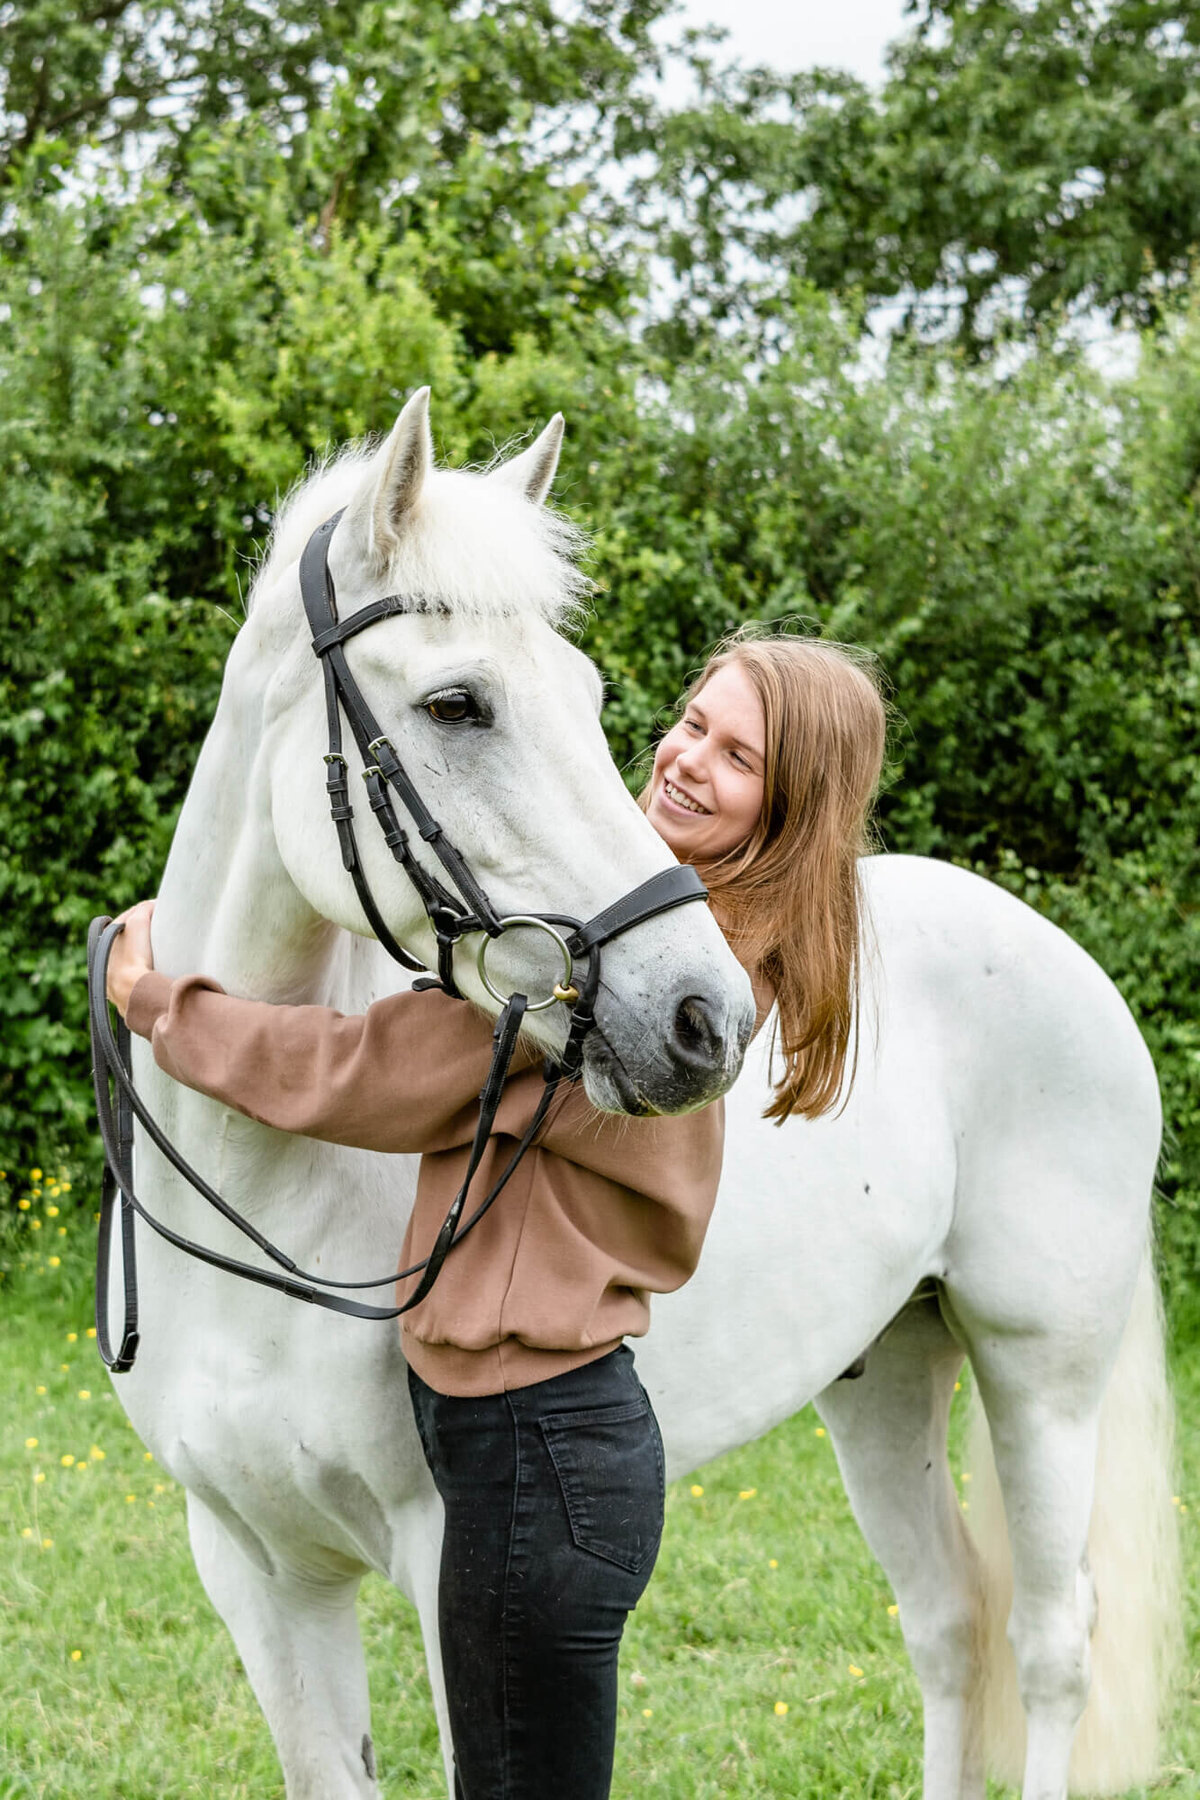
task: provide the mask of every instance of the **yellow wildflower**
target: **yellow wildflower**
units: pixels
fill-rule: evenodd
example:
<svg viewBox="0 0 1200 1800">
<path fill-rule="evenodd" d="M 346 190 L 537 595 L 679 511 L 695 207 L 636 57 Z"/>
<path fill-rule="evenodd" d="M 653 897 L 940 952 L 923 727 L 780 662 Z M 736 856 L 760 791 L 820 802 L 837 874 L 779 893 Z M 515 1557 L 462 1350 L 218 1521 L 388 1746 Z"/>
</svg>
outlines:
<svg viewBox="0 0 1200 1800">
<path fill-rule="evenodd" d="M 30 1228 L 33 1230 L 42 1230 L 42 1220 L 38 1218 L 33 1218 L 30 1222 Z"/>
<path fill-rule="evenodd" d="M 39 1470 L 33 1475 L 34 1483 L 39 1485 L 45 1482 L 46 1478 L 45 1473 Z"/>
<path fill-rule="evenodd" d="M 824 1438 L 826 1435 L 826 1430 L 822 1425 L 815 1428 L 814 1435 L 820 1438 Z"/>
<path fill-rule="evenodd" d="M 60 1458 L 61 1466 L 68 1468 L 73 1466 L 75 1462 L 75 1457 L 69 1453 L 65 1453 Z"/>
<path fill-rule="evenodd" d="M 698 1498 L 703 1496 L 704 1491 L 703 1486 L 696 1484 L 692 1484 L 690 1491 L 692 1497 Z"/>
<path fill-rule="evenodd" d="M 80 1649 L 73 1649 L 70 1654 L 71 1659 L 74 1663 L 80 1661 L 83 1653 Z"/>
<path fill-rule="evenodd" d="M 67 1333 L 67 1341 L 73 1343 L 77 1341 L 78 1333 L 73 1331 Z"/>
<path fill-rule="evenodd" d="M 53 1546 L 53 1539 L 50 1537 L 44 1537 L 42 1540 L 42 1548 L 47 1550 Z"/>
<path fill-rule="evenodd" d="M 789 1710 L 788 1705 L 785 1701 L 779 1700 L 774 1703 L 774 1711 L 777 1716 L 786 1716 Z"/>
<path fill-rule="evenodd" d="M 653 1716 L 653 1709 L 649 1708 L 642 1708 L 642 1716 L 648 1719 Z"/>
<path fill-rule="evenodd" d="M 48 1258 L 48 1265 L 53 1268 L 61 1267 L 61 1258 L 55 1255 Z"/>
<path fill-rule="evenodd" d="M 767 1566 L 773 1570 L 777 1570 L 779 1567 L 778 1559 L 770 1558 Z"/>
<path fill-rule="evenodd" d="M 59 1216 L 60 1209 L 56 1205 L 51 1205 L 46 1208 L 46 1213 L 48 1217 L 53 1218 Z"/>
<path fill-rule="evenodd" d="M 25 1441 L 25 1447 L 28 1449 L 37 1449 L 39 1442 L 38 1437 L 27 1437 Z"/>
<path fill-rule="evenodd" d="M 39 1168 L 32 1168 L 29 1173 L 31 1182 L 39 1182 L 42 1180 L 42 1170 Z"/>
<path fill-rule="evenodd" d="M 18 1209 L 24 1211 L 28 1211 L 31 1206 L 30 1200 L 23 1198 L 18 1201 Z"/>
<path fill-rule="evenodd" d="M 96 1336 L 96 1327 L 89 1327 L 86 1331 L 86 1336 L 90 1339 L 94 1339 Z"/>
<path fill-rule="evenodd" d="M 128 1504 L 132 1504 L 136 1502 L 136 1495 L 131 1493 L 125 1495 L 125 1502 Z"/>
<path fill-rule="evenodd" d="M 36 1394 L 40 1396 L 44 1396 L 48 1390 L 44 1384 L 38 1384 L 35 1389 Z"/>
<path fill-rule="evenodd" d="M 852 1662 L 848 1666 L 848 1670 L 852 1677 L 856 1678 L 861 1678 L 864 1672 L 862 1668 Z"/>
<path fill-rule="evenodd" d="M 22 1539 L 31 1539 L 33 1535 L 33 1530 L 29 1527 L 24 1527 L 21 1532 Z"/>
<path fill-rule="evenodd" d="M 78 1398 L 82 1400 L 87 1400 L 91 1398 L 91 1391 L 85 1388 L 81 1388 L 78 1392 Z"/>
<path fill-rule="evenodd" d="M 106 1459 L 106 1453 L 97 1444 L 92 1444 L 90 1451 L 90 1456 L 93 1461 L 100 1461 Z"/>
<path fill-rule="evenodd" d="M 894 1603 L 888 1606 L 887 1610 L 889 1617 L 897 1617 L 899 1612 L 898 1604 Z"/>
<path fill-rule="evenodd" d="M 757 1488 L 748 1488 L 739 1492 L 739 1500 L 748 1500 L 756 1497 L 757 1492 Z"/>
</svg>

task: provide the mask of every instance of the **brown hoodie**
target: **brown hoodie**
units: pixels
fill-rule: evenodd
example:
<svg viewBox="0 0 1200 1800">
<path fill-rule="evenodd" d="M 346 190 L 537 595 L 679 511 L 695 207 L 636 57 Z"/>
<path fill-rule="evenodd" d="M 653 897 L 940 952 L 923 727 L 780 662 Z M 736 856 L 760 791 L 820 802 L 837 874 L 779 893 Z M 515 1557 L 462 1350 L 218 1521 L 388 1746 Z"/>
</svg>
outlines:
<svg viewBox="0 0 1200 1800">
<path fill-rule="evenodd" d="M 420 1378 L 449 1395 L 484 1395 L 536 1382 L 596 1358 L 649 1328 L 648 1291 L 670 1292 L 694 1272 L 716 1195 L 723 1147 L 724 1111 L 721 1101 L 684 1116 L 635 1119 L 596 1112 L 577 1085 L 559 1091 L 538 1137 L 496 1203 L 448 1259 L 430 1295 L 401 1320 L 405 1354 Z M 127 1016 L 131 1029 L 151 1040 L 157 1064 L 176 1079 L 269 1126 L 331 1142 L 422 1156 L 415 1204 L 399 1255 L 399 1268 L 425 1257 L 464 1176 L 492 1048 L 492 1023 L 472 1007 L 436 991 L 389 995 L 355 1018 L 319 1006 L 286 1006 L 234 998 L 200 975 L 173 979 L 154 971 L 135 984 Z M 520 1050 L 467 1202 L 469 1210 L 499 1178 L 531 1117 L 542 1089 L 540 1056 Z M 400 1301 L 417 1285 L 414 1277 L 397 1285 Z"/>
</svg>

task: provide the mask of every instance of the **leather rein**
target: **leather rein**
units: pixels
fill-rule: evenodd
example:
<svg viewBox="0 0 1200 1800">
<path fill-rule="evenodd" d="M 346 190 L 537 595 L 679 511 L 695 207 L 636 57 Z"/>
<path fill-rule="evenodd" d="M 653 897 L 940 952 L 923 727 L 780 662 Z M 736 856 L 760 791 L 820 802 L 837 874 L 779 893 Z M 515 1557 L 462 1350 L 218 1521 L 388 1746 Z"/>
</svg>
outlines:
<svg viewBox="0 0 1200 1800">
<path fill-rule="evenodd" d="M 112 1373 L 128 1371 L 134 1364 L 140 1336 L 134 1214 L 174 1247 L 215 1268 L 322 1308 L 358 1318 L 390 1321 L 425 1299 L 451 1250 L 463 1241 L 499 1196 L 540 1130 L 560 1082 L 579 1078 L 585 1039 L 593 1027 L 602 947 L 632 927 L 685 903 L 706 898 L 707 890 L 693 868 L 685 865 L 663 870 L 584 922 L 563 914 L 500 915 L 417 791 L 348 668 L 343 646 L 352 635 L 412 605 L 401 596 L 381 597 L 340 622 L 327 554 L 340 511 L 313 532 L 300 559 L 300 586 L 315 653 L 322 666 L 329 738 L 326 788 L 343 860 L 373 933 L 391 957 L 411 972 L 426 967 L 395 941 L 371 893 L 358 849 L 342 737 L 343 711 L 359 750 L 368 800 L 393 857 L 415 888 L 436 936 L 437 974 L 412 983 L 415 989 L 438 988 L 461 999 L 452 970 L 453 949 L 466 935 L 482 934 L 477 962 L 485 987 L 503 1005 L 493 1032 L 493 1051 L 465 1176 L 426 1259 L 376 1279 L 342 1281 L 305 1271 L 229 1204 L 172 1145 L 133 1086 L 130 1030 L 119 1017 L 114 1030 L 106 994 L 108 961 L 121 924 L 104 917 L 92 920 L 88 943 L 88 993 L 95 1100 L 105 1159 L 98 1238 L 95 1321 L 99 1352 Z M 544 1062 L 542 1095 L 516 1150 L 495 1184 L 463 1223 L 469 1191 L 488 1142 L 525 1015 L 558 1003 L 572 1007 L 563 1053 Z M 198 1194 L 277 1266 L 273 1269 L 246 1262 L 190 1240 L 154 1217 L 133 1190 L 133 1141 L 135 1117 L 164 1158 Z M 486 951 L 507 929 L 538 929 L 553 939 L 563 963 L 563 978 L 548 997 L 531 1002 L 524 993 L 500 994 L 487 973 Z M 109 1330 L 109 1272 L 114 1224 L 119 1213 L 124 1309 L 119 1345 L 114 1349 Z M 419 1275 L 414 1293 L 401 1305 L 380 1308 L 348 1297 L 353 1290 L 379 1288 Z M 451 886 L 418 862 L 392 802 L 393 792 Z"/>
</svg>

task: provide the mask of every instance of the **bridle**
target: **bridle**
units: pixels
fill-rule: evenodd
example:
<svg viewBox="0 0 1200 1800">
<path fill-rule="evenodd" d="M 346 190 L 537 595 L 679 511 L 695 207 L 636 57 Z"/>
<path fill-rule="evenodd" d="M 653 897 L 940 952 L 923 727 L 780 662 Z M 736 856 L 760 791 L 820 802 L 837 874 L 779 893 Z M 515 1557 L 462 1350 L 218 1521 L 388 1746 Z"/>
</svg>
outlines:
<svg viewBox="0 0 1200 1800">
<path fill-rule="evenodd" d="M 100 1355 L 113 1373 L 132 1368 L 140 1339 L 134 1214 L 169 1243 L 208 1265 L 319 1307 L 362 1319 L 394 1320 L 427 1296 L 451 1250 L 462 1242 L 498 1197 L 538 1134 L 561 1080 L 577 1080 L 599 990 L 602 947 L 632 927 L 683 904 L 706 898 L 707 889 L 691 866 L 672 866 L 625 894 L 585 923 L 561 913 L 499 915 L 463 857 L 426 806 L 366 701 L 345 659 L 344 642 L 372 624 L 422 603 L 414 596 L 385 596 L 339 622 L 327 552 L 341 511 L 312 533 L 300 558 L 300 586 L 315 653 L 322 665 L 329 737 L 326 789 L 345 867 L 375 936 L 390 956 L 411 972 L 426 967 L 395 941 L 370 891 L 357 844 L 341 730 L 344 712 L 361 756 L 368 800 L 392 855 L 415 888 L 435 934 L 437 974 L 412 983 L 415 989 L 439 988 L 460 999 L 451 964 L 455 947 L 466 935 L 481 934 L 477 963 L 484 986 L 503 1005 L 493 1033 L 493 1052 L 464 1179 L 426 1259 L 377 1279 L 342 1281 L 305 1271 L 238 1213 L 173 1147 L 133 1086 L 128 1028 L 120 1019 L 114 1031 L 106 994 L 108 961 L 122 924 L 103 917 L 92 920 L 88 944 L 89 1005 L 95 1098 L 105 1158 L 97 1252 L 96 1331 Z M 497 1181 L 464 1223 L 467 1196 L 489 1139 L 525 1014 L 559 1004 L 572 1007 L 562 1055 L 544 1061 L 542 1095 L 516 1150 Z M 277 1269 L 251 1264 L 190 1240 L 152 1216 L 132 1188 L 134 1117 L 171 1166 L 213 1207 L 262 1251 Z M 512 929 L 537 929 L 553 939 L 563 963 L 562 978 L 543 999 L 499 992 L 487 970 L 487 947 Z M 108 1278 L 115 1216 L 119 1208 L 124 1308 L 121 1341 L 114 1350 L 108 1330 Z M 402 1305 L 382 1308 L 351 1299 L 348 1292 L 388 1285 L 419 1275 L 415 1290 Z M 418 862 L 391 799 L 394 793 L 450 885 Z"/>
</svg>

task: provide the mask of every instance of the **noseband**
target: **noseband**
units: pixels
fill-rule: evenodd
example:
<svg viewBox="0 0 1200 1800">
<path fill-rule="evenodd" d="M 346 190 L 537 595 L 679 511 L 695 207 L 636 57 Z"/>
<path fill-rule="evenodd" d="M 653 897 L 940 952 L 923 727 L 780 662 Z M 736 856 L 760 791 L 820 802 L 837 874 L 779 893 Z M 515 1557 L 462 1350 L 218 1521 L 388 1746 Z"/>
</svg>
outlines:
<svg viewBox="0 0 1200 1800">
<path fill-rule="evenodd" d="M 424 802 L 365 700 L 345 660 L 344 642 L 378 620 L 411 610 L 414 601 L 384 596 L 339 622 L 327 551 L 341 512 L 313 532 L 300 559 L 301 594 L 324 680 L 329 742 L 326 787 L 343 860 L 372 931 L 389 955 L 409 971 L 423 971 L 414 989 L 438 988 L 461 999 L 453 971 L 453 950 L 465 936 L 482 934 L 476 961 L 483 985 L 502 1006 L 465 1177 L 426 1259 L 375 1280 L 339 1281 L 304 1271 L 219 1195 L 170 1143 L 134 1088 L 130 1067 L 130 1033 L 122 1020 L 113 1027 L 106 996 L 108 961 L 121 924 L 102 917 L 92 921 L 88 942 L 89 1007 L 96 1106 L 105 1155 L 97 1254 L 96 1331 L 101 1357 L 114 1373 L 132 1368 L 139 1340 L 134 1213 L 167 1242 L 211 1266 L 317 1306 L 358 1318 L 392 1320 L 416 1306 L 430 1291 L 451 1249 L 460 1244 L 498 1197 L 540 1130 L 560 1081 L 577 1079 L 599 989 L 602 947 L 636 925 L 708 893 L 690 865 L 663 870 L 585 922 L 563 914 L 500 914 Z M 564 1051 L 544 1063 L 544 1089 L 525 1133 L 500 1178 L 463 1224 L 469 1190 L 487 1144 L 525 1015 L 559 1003 L 572 1007 Z M 342 733 L 343 711 L 361 756 L 368 802 L 383 832 L 385 842 L 420 898 L 437 943 L 435 977 L 394 939 L 372 895 L 358 849 Z M 214 1208 L 258 1247 L 282 1273 L 244 1262 L 188 1239 L 150 1215 L 131 1184 L 135 1116 L 166 1160 Z M 549 995 L 532 1002 L 523 993 L 502 994 L 487 971 L 487 950 L 506 930 L 535 929 L 555 942 L 563 973 Z M 108 1332 L 108 1277 L 113 1225 L 119 1199 L 125 1315 L 120 1345 L 114 1350 Z M 419 1274 L 418 1286 L 404 1304 L 384 1309 L 347 1298 L 347 1291 L 382 1287 Z M 393 792 L 450 885 L 419 862 L 392 803 Z"/>
</svg>

